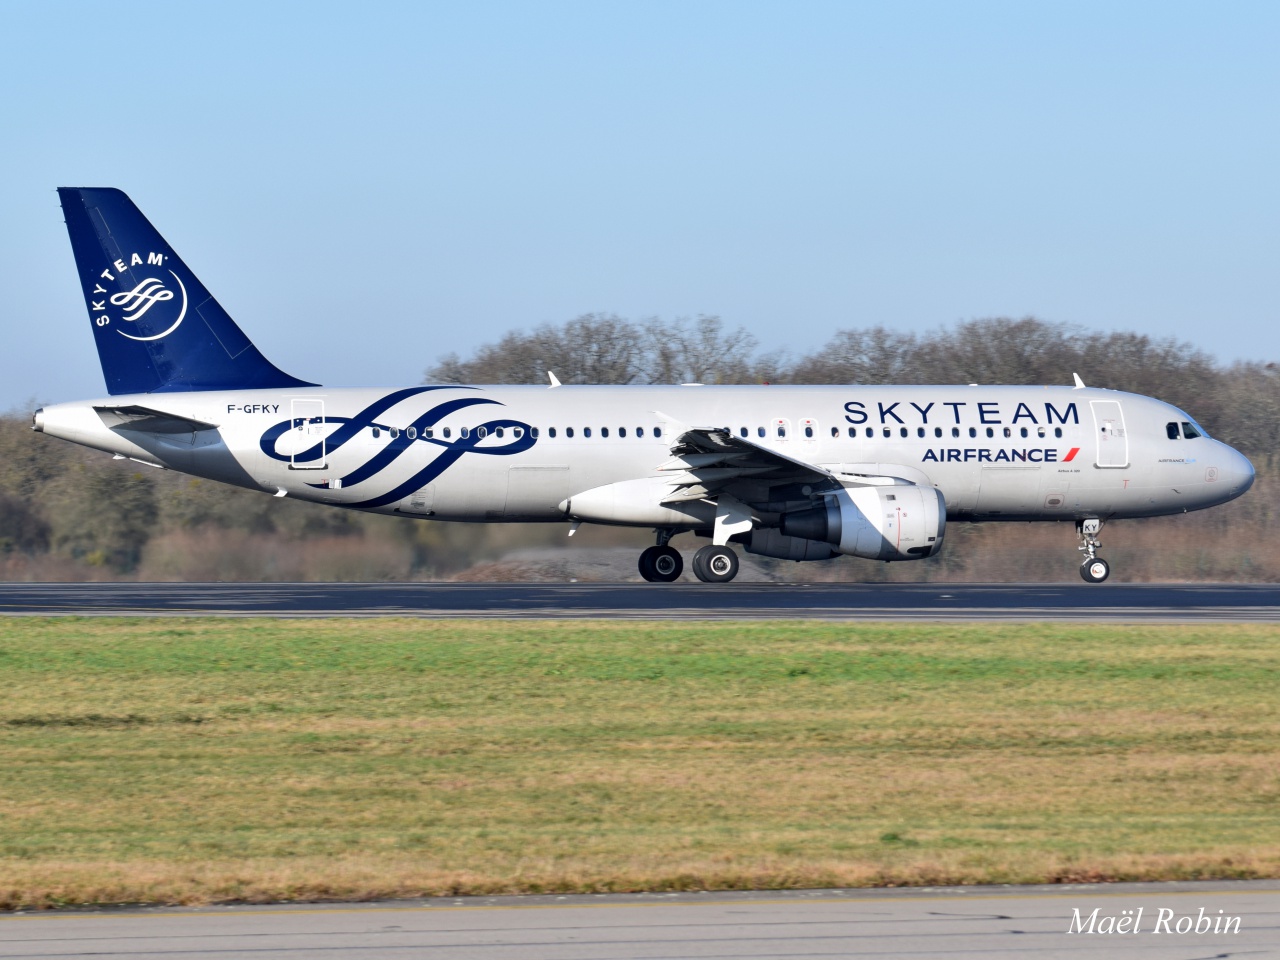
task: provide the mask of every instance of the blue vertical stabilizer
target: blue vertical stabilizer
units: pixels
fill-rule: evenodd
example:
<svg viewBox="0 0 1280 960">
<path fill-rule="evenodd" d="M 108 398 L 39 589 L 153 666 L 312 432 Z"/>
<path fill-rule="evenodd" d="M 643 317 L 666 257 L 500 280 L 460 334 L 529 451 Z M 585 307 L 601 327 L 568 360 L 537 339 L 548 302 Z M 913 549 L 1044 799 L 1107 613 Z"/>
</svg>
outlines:
<svg viewBox="0 0 1280 960">
<path fill-rule="evenodd" d="M 286 374 L 268 362 L 123 191 L 110 188 L 59 188 L 59 194 L 108 390 L 111 395 L 166 391 L 190 391 L 313 386 Z"/>
</svg>

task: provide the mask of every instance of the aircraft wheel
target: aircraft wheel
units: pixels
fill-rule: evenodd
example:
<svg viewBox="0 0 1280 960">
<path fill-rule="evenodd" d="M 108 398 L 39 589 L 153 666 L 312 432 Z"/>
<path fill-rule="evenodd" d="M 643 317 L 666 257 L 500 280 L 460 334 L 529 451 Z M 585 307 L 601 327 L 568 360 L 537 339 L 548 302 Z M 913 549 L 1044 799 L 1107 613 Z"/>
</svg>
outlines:
<svg viewBox="0 0 1280 960">
<path fill-rule="evenodd" d="M 684 566 L 683 559 L 679 551 L 668 545 L 652 548 L 655 552 L 652 556 L 651 565 L 654 575 L 652 579 L 658 582 L 673 582 L 681 576 Z"/>
<path fill-rule="evenodd" d="M 707 545 L 698 550 L 694 558 L 693 567 L 695 575 L 704 582 L 713 583 L 729 582 L 735 578 L 739 568 L 739 562 L 736 552 L 726 546 Z"/>
<path fill-rule="evenodd" d="M 1081 577 L 1088 583 L 1101 583 L 1109 578 L 1110 570 L 1109 564 L 1101 558 L 1096 558 L 1085 561 L 1080 568 Z"/>
</svg>

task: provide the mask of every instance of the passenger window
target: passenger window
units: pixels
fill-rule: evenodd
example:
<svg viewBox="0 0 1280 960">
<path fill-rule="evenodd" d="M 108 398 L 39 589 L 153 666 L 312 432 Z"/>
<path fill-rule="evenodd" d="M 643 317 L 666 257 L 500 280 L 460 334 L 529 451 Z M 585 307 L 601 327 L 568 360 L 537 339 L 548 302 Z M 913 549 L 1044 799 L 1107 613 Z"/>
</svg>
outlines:
<svg viewBox="0 0 1280 960">
<path fill-rule="evenodd" d="M 411 440 L 415 440 L 417 436 L 417 431 L 415 427 L 411 426 L 406 431 L 407 438 Z"/>
<path fill-rule="evenodd" d="M 399 431 L 398 428 L 389 428 L 389 436 L 393 439 L 397 439 L 399 435 Z"/>
<path fill-rule="evenodd" d="M 1012 429 L 1006 426 L 1003 430 L 1004 437 L 1008 438 L 1012 438 Z"/>
<path fill-rule="evenodd" d="M 445 438 L 450 438 L 452 434 L 451 428 L 446 426 L 443 430 L 443 434 Z"/>
<path fill-rule="evenodd" d="M 618 430 L 619 437 L 624 439 L 627 435 L 626 427 L 620 427 Z"/>
<path fill-rule="evenodd" d="M 574 438 L 574 428 L 569 427 L 565 429 L 565 434 L 567 438 Z"/>
<path fill-rule="evenodd" d="M 662 429 L 659 427 L 653 427 L 653 434 L 655 438 L 661 438 L 662 434 Z"/>
<path fill-rule="evenodd" d="M 540 435 L 540 429 L 537 427 L 530 427 L 530 436 L 534 439 L 538 439 Z M 517 432 L 517 436 L 519 435 Z"/>
<path fill-rule="evenodd" d="M 917 430 L 917 435 L 922 438 L 926 436 L 926 432 L 924 427 L 919 427 Z"/>
<path fill-rule="evenodd" d="M 1020 430 L 1020 435 L 1023 439 L 1028 437 L 1028 428 L 1022 427 Z"/>
<path fill-rule="evenodd" d="M 745 426 L 741 426 L 739 431 L 740 437 L 744 438 L 748 437 L 748 430 Z"/>
<path fill-rule="evenodd" d="M 1061 438 L 1063 434 L 1062 427 L 1056 427 L 1054 431 L 1055 437 Z"/>
<path fill-rule="evenodd" d="M 590 427 L 586 427 L 583 431 L 584 438 L 590 438 L 592 435 L 592 431 Z"/>
<path fill-rule="evenodd" d="M 432 439 L 434 436 L 434 428 L 430 427 L 423 428 L 423 436 L 428 439 Z"/>
<path fill-rule="evenodd" d="M 968 431 L 970 438 L 976 438 L 977 434 L 977 431 L 975 427 L 970 427 Z"/>
<path fill-rule="evenodd" d="M 523 429 L 519 427 L 515 427 L 513 430 L 513 438 L 520 439 L 523 435 Z M 499 435 L 501 435 L 501 431 L 499 431 Z"/>
<path fill-rule="evenodd" d="M 944 435 L 941 427 L 935 427 L 934 434 L 936 438 L 940 438 Z"/>
<path fill-rule="evenodd" d="M 551 427 L 548 431 L 549 438 L 556 438 L 557 434 L 557 428 Z"/>
<path fill-rule="evenodd" d="M 988 438 L 992 438 L 994 435 L 994 431 L 992 427 L 987 427 L 985 432 Z"/>
<path fill-rule="evenodd" d="M 891 429 L 886 426 L 883 430 L 883 437 L 887 438 L 891 437 L 892 433 Z"/>
<path fill-rule="evenodd" d="M 460 428 L 459 433 L 460 438 L 465 439 L 469 438 L 469 428 L 464 426 Z"/>
<path fill-rule="evenodd" d="M 766 436 L 766 432 L 765 427 L 761 426 L 757 428 L 757 433 L 760 438 L 764 438 Z"/>
<path fill-rule="evenodd" d="M 643 438 L 644 434 L 644 427 L 637 427 L 635 432 L 638 438 Z"/>
<path fill-rule="evenodd" d="M 372 435 L 375 439 L 380 438 L 381 432 L 379 428 L 375 426 L 372 429 Z"/>
<path fill-rule="evenodd" d="M 1174 440 L 1181 439 L 1177 422 L 1168 422 L 1166 425 L 1166 434 L 1168 439 Z"/>
<path fill-rule="evenodd" d="M 849 427 L 847 432 L 850 439 L 853 439 L 857 437 L 857 429 L 854 427 Z"/>
<path fill-rule="evenodd" d="M 789 420 L 782 418 L 778 418 L 773 421 L 773 425 L 775 429 L 775 436 L 779 439 L 786 439 L 789 431 Z"/>
<path fill-rule="evenodd" d="M 953 438 L 959 438 L 961 434 L 960 433 L 960 429 L 957 427 L 953 427 L 951 430 L 951 434 Z"/>
<path fill-rule="evenodd" d="M 831 434 L 832 438 L 839 438 L 839 428 L 833 426 L 831 429 Z"/>
<path fill-rule="evenodd" d="M 909 431 L 905 426 L 900 429 L 900 436 L 904 438 L 909 437 Z"/>
<path fill-rule="evenodd" d="M 1197 430 L 1195 426 L 1189 422 L 1182 422 L 1183 434 L 1186 439 L 1200 438 L 1202 435 L 1199 430 Z"/>
<path fill-rule="evenodd" d="M 602 438 L 608 438 L 609 434 L 609 429 L 606 427 L 601 427 L 601 434 Z"/>
<path fill-rule="evenodd" d="M 484 439 L 487 435 L 488 432 L 486 427 L 482 426 L 477 428 L 476 434 L 479 439 Z"/>
<path fill-rule="evenodd" d="M 867 427 L 865 432 L 867 438 L 874 438 L 874 431 L 872 427 Z"/>
<path fill-rule="evenodd" d="M 504 437 L 504 428 L 499 427 L 495 429 L 496 436 L 500 439 Z"/>
<path fill-rule="evenodd" d="M 1046 435 L 1045 427 L 1041 426 L 1037 427 L 1037 436 L 1043 439 Z"/>
</svg>

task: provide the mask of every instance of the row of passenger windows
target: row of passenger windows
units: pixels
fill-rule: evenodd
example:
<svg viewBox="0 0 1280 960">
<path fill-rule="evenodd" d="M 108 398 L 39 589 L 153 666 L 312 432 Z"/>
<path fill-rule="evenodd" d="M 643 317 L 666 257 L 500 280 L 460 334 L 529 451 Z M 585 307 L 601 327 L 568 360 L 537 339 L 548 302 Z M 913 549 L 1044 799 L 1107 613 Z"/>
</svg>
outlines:
<svg viewBox="0 0 1280 960">
<path fill-rule="evenodd" d="M 434 439 L 438 431 L 443 439 L 452 439 L 454 429 L 450 427 L 437 428 L 426 427 L 420 433 L 425 439 Z M 508 429 L 516 440 L 524 435 L 523 427 L 496 428 L 491 432 L 498 438 L 505 438 Z M 775 422 L 775 436 L 784 440 L 788 434 L 788 425 L 782 422 Z M 803 427 L 803 435 L 810 440 L 815 437 L 815 426 L 807 425 Z M 420 432 L 411 425 L 404 432 L 409 440 L 417 439 Z M 1199 436 L 1190 423 L 1183 423 L 1187 438 Z M 458 438 L 465 439 L 470 437 L 470 427 L 458 427 Z M 635 427 L 630 433 L 636 438 L 645 438 L 645 427 Z M 482 426 L 475 428 L 476 437 L 483 439 L 489 435 L 488 429 Z M 1002 437 L 1011 438 L 1015 435 L 1013 427 L 1002 427 Z M 552 439 L 559 437 L 558 428 L 549 426 L 545 432 Z M 593 437 L 593 427 L 583 427 L 580 432 L 585 439 Z M 565 427 L 562 434 L 567 438 L 575 438 L 575 427 Z M 629 434 L 628 427 L 618 427 L 615 435 L 625 439 Z M 1169 423 L 1169 437 L 1177 439 L 1177 423 Z M 952 438 L 962 437 L 961 428 L 952 426 L 949 433 Z M 1017 428 L 1020 438 L 1027 438 L 1031 435 L 1028 427 Z M 966 432 L 971 439 L 979 436 L 978 427 L 969 427 Z M 761 426 L 756 428 L 757 437 L 764 438 L 768 436 L 767 428 Z M 601 427 L 598 435 L 608 439 L 611 435 L 610 427 Z M 398 438 L 401 431 L 396 428 L 386 428 L 391 439 Z M 849 427 L 846 434 L 852 439 L 859 435 L 858 427 Z M 885 439 L 894 436 L 893 428 L 884 427 L 881 434 Z M 945 435 L 942 427 L 933 427 L 933 436 L 940 439 Z M 910 436 L 910 430 L 905 426 L 898 429 L 899 437 L 906 438 Z M 1037 426 L 1036 437 L 1047 437 L 1047 427 Z M 865 438 L 876 437 L 876 428 L 865 427 Z M 985 437 L 990 438 L 996 437 L 996 428 L 985 427 Z M 654 438 L 662 438 L 662 427 L 653 427 L 651 433 Z M 741 426 L 738 434 L 746 439 L 750 434 L 749 428 Z M 916 436 L 922 438 L 927 436 L 926 427 L 917 427 Z M 535 439 L 540 437 L 540 428 L 530 427 L 530 435 Z M 1062 427 L 1054 427 L 1053 432 L 1054 437 L 1061 438 L 1063 434 Z M 831 433 L 832 438 L 840 437 L 840 428 L 832 426 Z M 372 436 L 379 438 L 383 428 L 372 427 Z"/>
<path fill-rule="evenodd" d="M 516 440 L 524 436 L 524 427 L 497 427 L 491 431 L 482 425 L 474 430 L 476 437 L 483 439 L 492 434 L 499 438 L 505 438 L 508 430 Z M 421 432 L 421 436 L 427 439 L 434 439 L 437 433 L 444 439 L 452 439 L 454 433 L 453 428 L 447 426 L 438 429 L 431 427 L 424 428 Z M 405 436 L 411 440 L 418 439 L 419 431 L 413 426 L 404 429 Z M 471 434 L 470 427 L 458 427 L 457 434 L 460 439 L 468 439 Z M 635 427 L 632 434 L 638 439 L 646 436 L 646 427 Z M 630 432 L 627 427 L 618 427 L 615 434 L 621 438 L 626 438 Z M 389 436 L 393 439 L 398 438 L 401 432 L 398 428 L 386 428 Z M 566 427 L 563 432 L 566 438 L 575 438 L 575 427 Z M 598 434 L 603 438 L 608 438 L 612 434 L 609 427 L 601 427 Z M 663 433 L 661 427 L 652 427 L 652 437 L 661 439 Z M 547 431 L 548 438 L 555 438 L 559 435 L 557 427 L 549 427 Z M 589 438 L 593 436 L 593 427 L 584 427 L 581 432 L 583 437 Z M 540 437 L 540 428 L 530 427 L 530 436 L 536 439 Z M 373 438 L 380 438 L 383 428 L 372 427 Z"/>
<path fill-rule="evenodd" d="M 1011 439 L 1015 435 L 1013 427 L 1002 427 L 1002 436 Z M 1042 438 L 1047 437 L 1047 427 L 1037 426 L 1035 436 Z M 968 437 L 975 438 L 980 435 L 977 427 L 969 427 L 967 431 Z M 1025 438 L 1031 436 L 1028 427 L 1018 428 L 1018 436 Z M 952 427 L 949 434 L 953 438 L 958 438 L 962 435 L 960 427 Z M 985 427 L 985 436 L 990 439 L 996 436 L 996 428 Z M 941 438 L 945 435 L 942 427 L 933 427 L 934 438 Z M 900 437 L 905 438 L 911 436 L 908 427 L 901 427 L 898 432 Z M 927 436 L 926 427 L 918 427 L 915 432 L 918 437 L 923 438 Z M 882 430 L 883 437 L 888 438 L 893 436 L 893 429 L 885 426 Z M 875 428 L 865 427 L 866 438 L 873 438 L 876 434 Z M 851 439 L 858 435 L 858 427 L 848 427 L 848 435 Z M 1059 439 L 1063 436 L 1062 427 L 1055 427 L 1052 434 Z M 831 437 L 838 437 L 840 433 L 839 427 L 831 427 Z M 812 428 L 806 428 L 806 436 L 812 436 Z"/>
</svg>

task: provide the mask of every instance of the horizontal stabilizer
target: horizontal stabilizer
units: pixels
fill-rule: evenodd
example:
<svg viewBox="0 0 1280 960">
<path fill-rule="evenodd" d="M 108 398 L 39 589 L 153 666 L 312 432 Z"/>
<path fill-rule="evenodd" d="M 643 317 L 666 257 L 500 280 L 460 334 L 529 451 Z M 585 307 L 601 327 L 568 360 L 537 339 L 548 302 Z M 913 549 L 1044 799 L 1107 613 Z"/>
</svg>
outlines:
<svg viewBox="0 0 1280 960">
<path fill-rule="evenodd" d="M 93 407 L 105 425 L 113 429 L 122 429 L 154 434 L 186 434 L 203 430 L 216 429 L 218 425 L 137 405 L 129 405 L 116 407 L 98 406 Z"/>
</svg>

